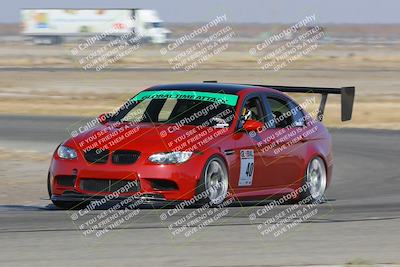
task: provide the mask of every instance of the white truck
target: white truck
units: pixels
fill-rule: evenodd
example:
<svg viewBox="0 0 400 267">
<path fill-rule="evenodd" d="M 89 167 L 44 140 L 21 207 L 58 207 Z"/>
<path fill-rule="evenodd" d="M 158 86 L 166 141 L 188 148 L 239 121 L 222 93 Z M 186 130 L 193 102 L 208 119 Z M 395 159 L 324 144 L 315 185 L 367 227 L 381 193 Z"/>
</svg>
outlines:
<svg viewBox="0 0 400 267">
<path fill-rule="evenodd" d="M 158 16 L 156 10 L 134 9 L 21 9 L 22 26 L 22 35 L 32 37 L 34 44 L 54 44 L 61 43 L 67 38 L 86 38 L 97 35 L 108 39 L 117 38 L 122 35 L 130 34 L 139 36 L 144 40 L 154 43 L 161 44 L 167 42 L 170 31 L 163 27 L 163 22 Z"/>
</svg>

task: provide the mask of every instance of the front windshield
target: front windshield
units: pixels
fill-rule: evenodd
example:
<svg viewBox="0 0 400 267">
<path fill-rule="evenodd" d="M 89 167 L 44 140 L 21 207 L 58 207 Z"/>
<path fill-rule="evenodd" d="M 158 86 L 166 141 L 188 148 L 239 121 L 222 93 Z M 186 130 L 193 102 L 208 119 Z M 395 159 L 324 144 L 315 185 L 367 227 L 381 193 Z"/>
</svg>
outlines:
<svg viewBox="0 0 400 267">
<path fill-rule="evenodd" d="M 133 104 L 120 111 L 114 120 L 125 122 L 170 124 L 203 126 L 224 127 L 229 127 L 234 117 L 236 103 L 238 95 L 216 93 L 189 91 L 143 91 L 132 99 Z"/>
</svg>

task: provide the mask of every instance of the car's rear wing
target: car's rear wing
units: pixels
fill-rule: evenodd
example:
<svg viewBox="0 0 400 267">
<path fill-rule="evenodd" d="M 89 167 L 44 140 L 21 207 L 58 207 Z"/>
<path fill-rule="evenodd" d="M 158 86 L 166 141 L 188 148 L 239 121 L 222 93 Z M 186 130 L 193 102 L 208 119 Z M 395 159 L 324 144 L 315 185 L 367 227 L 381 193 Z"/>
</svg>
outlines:
<svg viewBox="0 0 400 267">
<path fill-rule="evenodd" d="M 346 121 L 351 120 L 354 100 L 355 90 L 355 86 L 349 87 L 334 88 L 322 87 L 307 87 L 285 86 L 270 85 L 250 84 L 243 84 L 246 85 L 270 88 L 283 92 L 290 93 L 304 93 L 321 94 L 321 100 L 320 105 L 318 111 L 317 119 L 322 121 L 323 117 L 328 94 L 341 94 L 341 120 Z M 207 82 L 217 82 L 215 81 L 204 81 Z"/>
</svg>

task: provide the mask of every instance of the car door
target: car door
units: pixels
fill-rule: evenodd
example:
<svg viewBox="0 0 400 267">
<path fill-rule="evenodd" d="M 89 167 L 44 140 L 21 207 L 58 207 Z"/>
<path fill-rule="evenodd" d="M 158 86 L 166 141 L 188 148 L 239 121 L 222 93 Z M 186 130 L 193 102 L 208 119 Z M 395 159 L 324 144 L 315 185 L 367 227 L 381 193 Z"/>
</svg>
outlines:
<svg viewBox="0 0 400 267">
<path fill-rule="evenodd" d="M 242 127 L 246 119 L 250 119 L 259 121 L 265 123 L 266 118 L 265 105 L 260 94 L 251 94 L 244 99 L 241 109 L 239 122 L 236 128 L 233 138 L 235 142 L 234 154 L 236 163 L 232 170 L 233 175 L 232 180 L 231 187 L 236 188 L 238 194 L 248 191 L 249 189 L 260 188 L 264 186 L 266 171 L 263 160 L 263 155 L 258 146 L 258 144 L 261 140 L 261 135 L 254 132 L 250 133 L 243 130 Z"/>
<path fill-rule="evenodd" d="M 305 143 L 307 139 L 301 138 L 302 133 L 305 126 L 304 122 L 301 118 L 301 110 L 297 110 L 295 104 L 289 99 L 277 94 L 265 94 L 264 97 L 266 104 L 269 119 L 267 123 L 267 127 L 263 132 L 263 140 L 260 148 L 262 152 L 262 158 L 266 174 L 264 178 L 263 186 L 268 187 L 288 188 L 293 187 L 294 183 L 303 177 L 302 171 L 307 150 Z"/>
</svg>

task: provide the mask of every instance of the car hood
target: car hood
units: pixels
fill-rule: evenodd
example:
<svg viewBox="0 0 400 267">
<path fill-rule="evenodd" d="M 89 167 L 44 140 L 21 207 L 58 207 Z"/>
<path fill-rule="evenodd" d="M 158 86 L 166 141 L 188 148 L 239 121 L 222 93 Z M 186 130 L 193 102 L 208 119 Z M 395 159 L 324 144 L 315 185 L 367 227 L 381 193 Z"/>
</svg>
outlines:
<svg viewBox="0 0 400 267">
<path fill-rule="evenodd" d="M 115 150 L 136 150 L 144 152 L 148 151 L 152 153 L 164 151 L 185 151 L 201 149 L 214 143 L 227 134 L 229 128 L 198 127 L 190 125 L 178 126 L 174 124 L 162 124 L 142 123 L 138 124 L 126 123 L 105 123 L 107 124 L 97 126 L 66 141 L 65 145 L 75 148 L 84 152 L 92 149 Z"/>
</svg>

